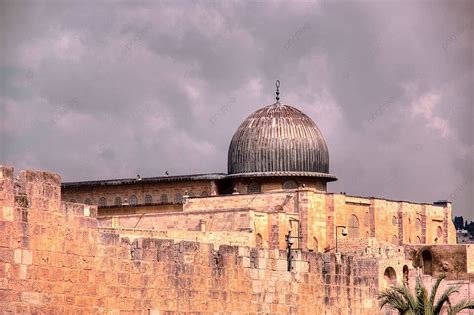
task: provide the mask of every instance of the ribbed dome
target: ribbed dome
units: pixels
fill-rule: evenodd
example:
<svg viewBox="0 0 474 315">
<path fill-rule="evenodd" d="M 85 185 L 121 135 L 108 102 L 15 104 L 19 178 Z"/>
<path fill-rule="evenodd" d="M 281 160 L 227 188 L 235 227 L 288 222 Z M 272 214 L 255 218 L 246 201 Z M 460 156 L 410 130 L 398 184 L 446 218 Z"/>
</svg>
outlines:
<svg viewBox="0 0 474 315">
<path fill-rule="evenodd" d="M 328 177 L 334 180 L 333 176 L 329 174 L 329 154 L 325 140 L 315 123 L 307 116 L 297 109 L 288 105 L 282 105 L 278 102 L 258 110 L 245 119 L 233 136 L 228 153 L 228 175 L 239 174 L 249 176 L 253 173 L 263 175 L 284 175 Z"/>
</svg>

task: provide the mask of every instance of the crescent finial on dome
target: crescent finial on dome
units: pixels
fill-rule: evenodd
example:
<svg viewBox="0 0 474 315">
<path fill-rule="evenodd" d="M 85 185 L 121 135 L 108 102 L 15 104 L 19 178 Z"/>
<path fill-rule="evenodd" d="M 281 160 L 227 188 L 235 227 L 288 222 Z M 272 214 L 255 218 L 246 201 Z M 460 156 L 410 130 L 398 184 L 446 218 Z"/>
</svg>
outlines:
<svg viewBox="0 0 474 315">
<path fill-rule="evenodd" d="M 276 100 L 278 104 L 280 99 L 279 94 L 280 94 L 279 90 L 280 84 L 280 80 L 276 80 L 275 87 L 276 85 Z"/>
</svg>

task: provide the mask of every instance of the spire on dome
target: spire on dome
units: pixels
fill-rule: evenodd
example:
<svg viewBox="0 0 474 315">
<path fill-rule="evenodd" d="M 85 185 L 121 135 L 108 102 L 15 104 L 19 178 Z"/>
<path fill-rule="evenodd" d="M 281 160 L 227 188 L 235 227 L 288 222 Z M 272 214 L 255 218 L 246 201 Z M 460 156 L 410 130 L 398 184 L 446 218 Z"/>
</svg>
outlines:
<svg viewBox="0 0 474 315">
<path fill-rule="evenodd" d="M 275 84 L 276 88 L 276 100 L 278 104 L 279 102 L 279 98 L 280 100 L 279 94 L 280 94 L 279 90 L 280 84 L 280 80 L 277 80 Z"/>
</svg>

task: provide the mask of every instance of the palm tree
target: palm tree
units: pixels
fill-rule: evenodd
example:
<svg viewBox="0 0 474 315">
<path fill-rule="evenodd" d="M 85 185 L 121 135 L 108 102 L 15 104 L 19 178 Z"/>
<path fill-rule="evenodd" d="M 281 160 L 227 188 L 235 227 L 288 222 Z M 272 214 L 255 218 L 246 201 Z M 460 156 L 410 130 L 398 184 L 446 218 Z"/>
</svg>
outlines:
<svg viewBox="0 0 474 315">
<path fill-rule="evenodd" d="M 460 292 L 458 287 L 450 287 L 443 292 L 437 300 L 435 300 L 438 289 L 442 281 L 446 278 L 445 274 L 438 277 L 431 290 L 430 295 L 422 283 L 421 279 L 418 277 L 416 281 L 415 291 L 413 295 L 406 285 L 400 286 L 394 286 L 380 293 L 378 297 L 381 309 L 385 306 L 387 306 L 392 309 L 398 310 L 399 314 L 404 315 L 437 315 L 441 314 L 441 310 L 446 303 L 447 307 L 447 314 L 452 315 L 456 314 L 465 309 L 474 309 L 474 300 L 465 299 L 454 305 L 450 303 L 450 296 L 454 293 Z"/>
</svg>

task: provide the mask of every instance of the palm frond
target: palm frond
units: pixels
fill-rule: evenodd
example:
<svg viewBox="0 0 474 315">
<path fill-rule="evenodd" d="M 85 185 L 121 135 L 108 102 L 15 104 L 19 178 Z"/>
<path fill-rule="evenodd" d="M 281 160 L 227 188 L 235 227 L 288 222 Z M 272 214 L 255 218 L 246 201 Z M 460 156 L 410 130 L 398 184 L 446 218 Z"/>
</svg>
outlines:
<svg viewBox="0 0 474 315">
<path fill-rule="evenodd" d="M 443 274 L 435 282 L 430 293 L 426 290 L 420 277 L 416 279 L 415 291 L 414 296 L 406 285 L 400 286 L 394 286 L 380 293 L 378 297 L 381 309 L 385 306 L 398 311 L 400 314 L 407 315 L 439 315 L 444 305 L 447 305 L 448 315 L 454 315 L 465 309 L 474 309 L 474 300 L 462 300 L 455 305 L 451 305 L 450 296 L 454 293 L 458 293 L 460 289 L 456 286 L 447 288 L 441 295 L 436 304 L 432 303 L 435 301 L 437 293 L 442 281 L 447 277 Z"/>
<path fill-rule="evenodd" d="M 403 296 L 396 291 L 392 289 L 389 289 L 384 291 L 379 294 L 378 298 L 380 301 L 380 306 L 381 310 L 384 306 L 388 306 L 390 308 L 398 310 L 402 314 L 406 312 L 409 308 L 409 306 Z"/>
<path fill-rule="evenodd" d="M 402 285 L 404 286 L 396 286 L 391 289 L 393 290 L 400 294 L 405 300 L 408 305 L 409 309 L 410 310 L 415 311 L 417 308 L 417 303 L 416 299 L 412 294 L 409 289 L 406 285 Z"/>
<path fill-rule="evenodd" d="M 463 300 L 462 300 L 453 306 L 450 306 L 448 310 L 448 315 L 453 315 L 457 314 L 463 310 L 468 309 L 474 309 L 474 300 L 471 300 L 465 299 Z"/>
<path fill-rule="evenodd" d="M 418 314 L 431 315 L 432 313 L 432 306 L 429 305 L 429 300 L 428 293 L 425 287 L 424 287 L 420 278 L 417 278 L 417 283 L 416 287 L 415 292 L 417 303 L 417 312 Z"/>
<path fill-rule="evenodd" d="M 458 293 L 459 291 L 459 289 L 456 285 L 445 290 L 438 300 L 437 301 L 433 308 L 435 314 L 440 312 L 444 304 L 445 303 L 449 301 L 449 297 L 454 293 Z"/>
<path fill-rule="evenodd" d="M 434 305 L 435 301 L 435 298 L 439 287 L 442 281 L 446 278 L 446 274 L 442 273 L 436 280 L 436 281 L 433 286 L 431 290 L 430 298 L 429 300 L 431 305 Z"/>
</svg>

